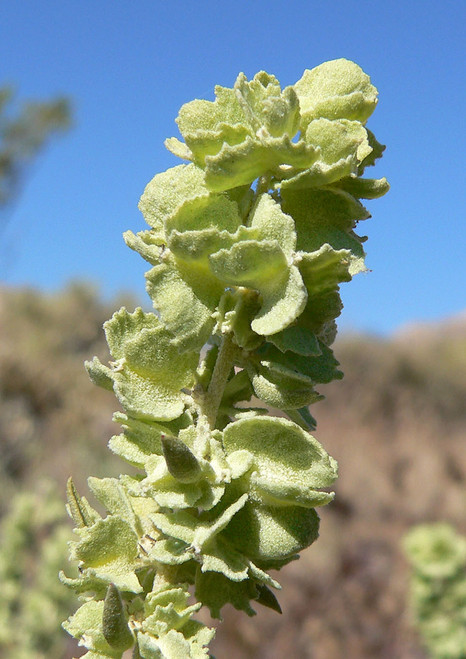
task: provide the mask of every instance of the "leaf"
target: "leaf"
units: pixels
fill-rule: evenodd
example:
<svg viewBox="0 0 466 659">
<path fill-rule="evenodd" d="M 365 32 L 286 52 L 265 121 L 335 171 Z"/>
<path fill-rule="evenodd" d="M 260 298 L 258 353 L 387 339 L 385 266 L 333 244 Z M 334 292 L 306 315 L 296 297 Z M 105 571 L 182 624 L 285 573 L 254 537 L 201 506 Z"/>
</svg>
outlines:
<svg viewBox="0 0 466 659">
<path fill-rule="evenodd" d="M 258 588 L 259 595 L 256 599 L 257 602 L 281 614 L 282 610 L 273 592 L 266 586 L 261 584 Z"/>
<path fill-rule="evenodd" d="M 189 231 L 200 231 L 204 229 L 216 229 L 233 233 L 236 231 L 241 224 L 241 218 L 239 212 L 237 203 L 229 198 L 226 194 L 209 194 L 209 196 L 197 197 L 193 199 L 188 199 L 179 205 L 177 209 L 165 220 L 165 230 L 168 235 L 171 231 L 176 230 L 180 232 Z"/>
<path fill-rule="evenodd" d="M 359 121 L 349 121 L 345 119 L 333 120 L 320 118 L 314 120 L 308 125 L 304 138 L 307 144 L 320 149 L 319 160 L 329 166 L 348 159 L 358 165 L 372 152 L 368 139 L 367 131 Z"/>
<path fill-rule="evenodd" d="M 74 485 L 72 478 L 70 477 L 67 482 L 67 492 L 68 510 L 74 522 L 78 528 L 89 526 L 92 526 L 100 517 L 96 511 L 90 506 L 84 497 L 80 497 Z"/>
<path fill-rule="evenodd" d="M 197 161 L 202 163 L 206 155 L 210 153 L 216 153 L 221 147 L 223 143 L 235 144 L 243 140 L 245 136 L 252 131 L 234 89 L 216 86 L 215 90 L 216 100 L 213 102 L 197 99 L 182 106 L 176 121 L 180 131 Z"/>
<path fill-rule="evenodd" d="M 327 383 L 343 377 L 343 373 L 336 368 L 340 364 L 335 358 L 331 349 L 320 341 L 319 346 L 320 354 L 313 356 L 304 356 L 290 351 L 283 353 L 274 346 L 267 344 L 260 349 L 260 355 L 263 360 L 268 362 L 272 370 L 277 364 L 292 372 L 303 375 L 310 379 L 314 383 Z"/>
<path fill-rule="evenodd" d="M 158 455 L 162 455 L 161 439 L 161 434 L 176 434 L 182 428 L 192 423 L 191 416 L 186 412 L 175 420 L 161 424 L 148 420 L 135 419 L 119 412 L 114 415 L 114 421 L 122 424 L 124 431 L 122 435 L 112 437 L 109 443 L 110 449 L 115 453 L 135 466 L 143 468 L 149 456 L 154 454 Z"/>
<path fill-rule="evenodd" d="M 121 659 L 122 655 L 122 651 L 111 647 L 106 640 L 103 633 L 102 624 L 104 605 L 104 601 L 91 601 L 86 602 L 78 609 L 76 613 L 63 623 L 63 627 L 69 634 L 78 639 L 82 639 L 81 644 L 85 644 L 85 647 L 92 651 L 84 655 L 90 659 L 97 659 L 104 658 Z"/>
<path fill-rule="evenodd" d="M 311 70 L 306 70 L 301 79 L 293 86 L 298 96 L 301 110 L 301 128 L 304 129 L 314 119 L 324 117 L 330 119 L 343 118 L 365 122 L 374 110 L 377 102 L 377 90 L 371 83 L 369 78 L 356 63 L 344 59 L 336 59 L 322 64 Z"/>
<path fill-rule="evenodd" d="M 242 142 L 231 146 L 224 142 L 220 151 L 214 155 L 207 155 L 205 161 L 205 181 L 210 190 L 219 192 L 250 184 L 265 172 L 276 170 L 283 165 L 300 168 L 309 167 L 315 162 L 318 153 L 314 147 L 302 140 L 296 143 L 291 141 L 290 136 L 253 138 L 248 135 Z"/>
<path fill-rule="evenodd" d="M 74 559 L 81 561 L 86 569 L 90 568 L 95 575 L 109 583 L 113 582 L 120 590 L 139 593 L 142 589 L 135 574 L 138 552 L 138 538 L 127 522 L 116 516 L 109 516 L 106 518 L 98 521 L 91 527 L 86 527 L 79 529 L 80 541 L 74 545 L 72 553 Z"/>
<path fill-rule="evenodd" d="M 294 555 L 314 542 L 318 538 L 319 519 L 317 514 L 313 508 L 305 508 L 297 506 L 275 507 L 252 502 L 248 502 L 244 508 L 234 517 L 222 535 L 230 541 L 236 548 L 254 561 L 266 565 L 270 561 L 283 560 L 287 561 L 293 559 Z"/>
<path fill-rule="evenodd" d="M 135 235 L 132 231 L 127 231 L 123 233 L 123 237 L 127 246 L 138 253 L 147 261 L 152 265 L 157 265 L 160 261 L 163 255 L 166 244 L 166 238 L 163 230 L 160 228 L 157 232 L 152 230 L 139 232 Z"/>
<path fill-rule="evenodd" d="M 313 382 L 305 376 L 297 375 L 288 369 L 274 367 L 270 362 L 263 361 L 256 369 L 252 365 L 246 364 L 247 371 L 252 383 L 255 395 L 266 404 L 276 408 L 285 410 L 301 408 L 319 400 L 322 398 L 314 389 Z"/>
<path fill-rule="evenodd" d="M 113 515 L 117 515 L 130 524 L 135 533 L 140 532 L 140 526 L 132 506 L 130 499 L 121 483 L 116 478 L 105 478 L 101 479 L 93 477 L 89 477 L 88 484 L 95 497 L 102 503 L 108 512 Z"/>
<path fill-rule="evenodd" d="M 295 221 L 297 234 L 297 249 L 307 253 L 317 252 L 322 249 L 325 244 L 329 245 L 336 251 L 344 249 L 350 251 L 352 256 L 349 271 L 351 275 L 364 270 L 364 251 L 362 247 L 363 240 L 356 235 L 353 230 L 357 222 L 368 217 L 368 212 L 362 205 L 346 192 L 330 189 L 322 189 L 316 190 L 282 190 L 283 210 L 291 215 Z"/>
<path fill-rule="evenodd" d="M 221 249 L 210 257 L 211 268 L 218 278 L 223 280 L 226 284 L 238 286 L 245 286 L 252 289 L 258 290 L 262 297 L 262 307 L 251 324 L 252 330 L 258 334 L 274 334 L 293 322 L 305 306 L 307 296 L 305 288 L 298 270 L 293 266 L 289 267 L 284 253 L 276 240 L 259 241 L 245 240 L 234 245 L 229 250 Z"/>
<path fill-rule="evenodd" d="M 214 325 L 213 315 L 219 297 L 217 283 L 212 286 L 201 279 L 193 277 L 189 269 L 176 263 L 175 258 L 171 256 L 166 258 L 163 262 L 146 273 L 147 290 L 155 308 L 159 312 L 163 325 L 173 335 L 173 343 L 181 351 L 198 350 L 207 342 Z"/>
<path fill-rule="evenodd" d="M 215 538 L 208 546 L 202 557 L 202 572 L 217 572 L 222 574 L 232 581 L 242 581 L 248 578 L 249 565 L 249 561 L 239 552 L 226 543 Z"/>
<path fill-rule="evenodd" d="M 248 579 L 243 581 L 237 582 L 232 581 L 220 573 L 212 572 L 202 573 L 199 568 L 196 574 L 195 591 L 195 596 L 203 605 L 208 607 L 213 618 L 221 618 L 220 611 L 225 604 L 232 604 L 236 609 L 245 611 L 250 616 L 255 615 L 255 611 L 251 608 L 250 600 L 257 598 L 257 589 L 255 583 Z"/>
<path fill-rule="evenodd" d="M 297 505 L 310 506 L 321 505 L 331 500 L 334 495 L 317 491 L 330 486 L 336 479 L 336 470 L 335 465 L 319 443 L 308 433 L 294 423 L 285 419 L 268 417 L 251 419 L 234 422 L 225 428 L 223 435 L 224 446 L 228 456 L 232 456 L 238 451 L 247 451 L 252 457 L 252 465 L 248 474 L 239 479 L 237 486 L 245 488 L 255 500 L 276 505 Z"/>
<path fill-rule="evenodd" d="M 296 239 L 295 224 L 291 216 L 285 214 L 278 203 L 268 194 L 264 193 L 259 198 L 252 213 L 251 227 L 257 231 L 257 238 L 264 240 L 276 240 L 285 255 L 290 257 L 296 248 Z"/>
<path fill-rule="evenodd" d="M 319 355 L 321 351 L 319 345 L 316 335 L 306 328 L 298 326 L 289 326 L 280 332 L 267 337 L 269 342 L 273 343 L 281 352 L 291 351 L 298 354 L 306 356 L 311 356 Z"/>
<path fill-rule="evenodd" d="M 139 418 L 167 421 L 177 418 L 183 413 L 185 402 L 184 394 L 180 390 L 193 384 L 198 357 L 193 351 L 187 355 L 180 355 L 178 349 L 171 343 L 172 336 L 163 326 L 154 314 L 146 314 L 139 308 L 131 315 L 123 308 L 112 317 L 104 326 L 109 346 L 113 356 L 120 360 L 112 372 L 115 393 L 126 411 Z"/>
<path fill-rule="evenodd" d="M 170 217 L 189 199 L 209 196 L 210 192 L 205 186 L 204 179 L 204 172 L 194 164 L 179 165 L 155 176 L 146 187 L 139 203 L 139 208 L 143 214 L 146 221 L 152 228 L 159 230 L 163 228 L 165 220 Z"/>
<path fill-rule="evenodd" d="M 374 199 L 382 196 L 388 192 L 390 186 L 389 185 L 386 178 L 376 179 L 365 179 L 354 176 L 341 179 L 332 185 L 350 194 L 358 199 Z"/>
<path fill-rule="evenodd" d="M 103 365 L 97 357 L 95 357 L 90 361 L 85 361 L 85 368 L 93 384 L 113 392 L 113 380 L 111 376 L 111 369 Z"/>
</svg>

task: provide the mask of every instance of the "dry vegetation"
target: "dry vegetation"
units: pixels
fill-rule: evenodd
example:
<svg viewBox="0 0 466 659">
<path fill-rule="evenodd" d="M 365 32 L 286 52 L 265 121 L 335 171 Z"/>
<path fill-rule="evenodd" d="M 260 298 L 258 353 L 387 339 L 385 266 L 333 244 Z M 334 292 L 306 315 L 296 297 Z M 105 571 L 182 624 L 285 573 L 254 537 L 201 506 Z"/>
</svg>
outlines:
<svg viewBox="0 0 466 659">
<path fill-rule="evenodd" d="M 459 530 L 465 532 L 466 430 L 466 322 L 465 317 L 433 327 L 414 327 L 386 341 L 364 336 L 343 337 L 335 348 L 346 377 L 322 390 L 328 398 L 312 409 L 319 422 L 316 436 L 340 463 L 336 502 L 322 510 L 321 539 L 279 575 L 284 591 L 278 596 L 284 613 L 281 617 L 258 606 L 258 615 L 251 619 L 232 610 L 225 610 L 225 620 L 212 649 L 219 659 L 421 659 L 426 656 L 410 626 L 407 604 L 407 568 L 399 543 L 406 530 L 419 521 L 451 520 Z M 32 290 L 0 290 L 0 460 L 1 514 L 15 488 L 33 487 L 39 474 L 52 477 L 61 493 L 70 472 L 82 488 L 88 474 L 105 475 L 119 473 L 121 465 L 110 455 L 105 442 L 116 429 L 110 419 L 116 403 L 112 395 L 89 384 L 81 362 L 95 354 L 105 357 L 106 348 L 101 326 L 122 300 L 103 305 L 89 287 L 77 285 L 48 298 Z"/>
</svg>

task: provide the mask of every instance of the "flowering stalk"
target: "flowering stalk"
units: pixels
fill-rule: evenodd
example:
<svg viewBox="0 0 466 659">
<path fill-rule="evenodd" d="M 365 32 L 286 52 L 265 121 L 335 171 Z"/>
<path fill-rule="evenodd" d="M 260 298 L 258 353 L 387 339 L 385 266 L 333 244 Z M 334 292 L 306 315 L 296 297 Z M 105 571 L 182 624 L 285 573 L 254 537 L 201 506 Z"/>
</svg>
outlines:
<svg viewBox="0 0 466 659">
<path fill-rule="evenodd" d="M 357 222 L 370 216 L 359 199 L 379 197 L 389 189 L 385 179 L 361 178 L 384 150 L 365 125 L 376 104 L 378 94 L 365 73 L 355 63 L 338 59 L 307 71 L 297 83 L 282 90 L 276 78 L 262 71 L 250 81 L 241 73 L 233 88 L 216 87 L 216 101 L 195 100 L 182 106 L 177 121 L 184 142 L 170 137 L 166 148 L 187 162 L 155 176 L 145 189 L 139 205 L 150 230 L 125 234 L 126 243 L 151 264 L 146 286 L 157 313 L 119 311 L 104 326 L 113 361 L 108 367 L 95 358 L 86 365 L 93 382 L 114 391 L 124 411 L 114 415 L 124 432 L 110 440 L 110 449 L 139 470 L 138 475 L 89 480 L 91 491 L 108 512 L 103 519 L 69 483 L 69 508 L 79 535 L 70 552 L 81 565 L 78 579 L 61 578 L 87 599 L 76 614 L 64 625 L 88 649 L 87 658 L 118 657 L 131 646 L 135 657 L 178 659 L 206 657 L 213 632 L 192 617 L 203 604 L 215 618 L 227 602 L 253 616 L 253 603 L 281 610 L 272 589 L 280 587 L 267 571 L 285 566 L 317 538 L 319 521 L 315 508 L 333 500 L 328 490 L 337 476 L 336 463 L 309 432 L 315 425 L 307 406 L 321 398 L 315 386 L 342 377 L 331 348 L 340 311 L 339 285 L 364 269 L 363 239 L 354 232 Z M 268 405 L 283 411 L 284 417 L 268 416 Z M 192 591 L 197 603 L 188 604 Z"/>
</svg>

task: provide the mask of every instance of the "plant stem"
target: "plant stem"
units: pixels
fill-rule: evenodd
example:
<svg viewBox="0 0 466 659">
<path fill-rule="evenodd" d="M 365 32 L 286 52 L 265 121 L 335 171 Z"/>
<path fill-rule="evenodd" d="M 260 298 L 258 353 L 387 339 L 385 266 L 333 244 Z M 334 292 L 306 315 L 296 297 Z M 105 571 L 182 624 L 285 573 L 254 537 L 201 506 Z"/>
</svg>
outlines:
<svg viewBox="0 0 466 659">
<path fill-rule="evenodd" d="M 238 353 L 238 346 L 233 342 L 231 334 L 224 334 L 222 341 L 209 385 L 204 400 L 203 410 L 211 429 L 215 428 L 218 411 L 226 384 L 230 373 Z"/>
</svg>

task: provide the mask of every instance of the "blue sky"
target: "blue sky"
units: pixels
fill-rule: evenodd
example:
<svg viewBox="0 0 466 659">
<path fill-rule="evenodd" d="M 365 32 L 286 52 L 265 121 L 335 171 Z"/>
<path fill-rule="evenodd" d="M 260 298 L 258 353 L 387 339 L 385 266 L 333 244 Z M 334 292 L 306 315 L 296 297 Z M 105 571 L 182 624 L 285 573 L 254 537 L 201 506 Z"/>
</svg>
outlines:
<svg viewBox="0 0 466 659">
<path fill-rule="evenodd" d="M 51 145 L 33 167 L 22 195 L 1 221 L 9 220 L 0 234 L 0 280 L 9 285 L 32 285 L 51 291 L 71 279 L 84 277 L 99 284 L 105 296 L 122 289 L 134 291 L 145 302 L 143 274 L 147 264 L 123 244 L 122 231 L 146 228 L 136 202 L 152 175 L 178 163 L 163 147 L 164 138 L 176 134 L 175 118 L 181 105 L 195 97 L 212 99 L 214 84 L 232 86 L 239 70 L 251 77 L 261 68 L 276 75 L 283 85 L 295 83 L 306 69 L 339 56 L 354 60 L 368 73 L 379 90 L 379 104 L 368 125 L 388 148 L 373 174 L 389 178 L 392 188 L 387 197 L 367 203 L 373 217 L 362 226 L 369 237 L 366 247 L 370 272 L 341 287 L 345 306 L 339 326 L 386 334 L 409 322 L 438 320 L 465 309 L 465 211 L 464 156 L 466 149 L 464 125 L 466 66 L 464 41 L 465 1 L 324 2 L 263 0 L 233 3 L 172 1 L 64 0 L 4 0 L 0 7 L 0 84 L 13 82 L 22 98 L 45 98 L 62 92 L 72 97 L 76 127 Z"/>
</svg>

